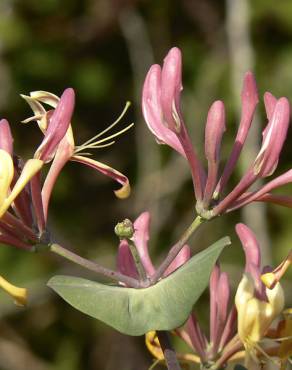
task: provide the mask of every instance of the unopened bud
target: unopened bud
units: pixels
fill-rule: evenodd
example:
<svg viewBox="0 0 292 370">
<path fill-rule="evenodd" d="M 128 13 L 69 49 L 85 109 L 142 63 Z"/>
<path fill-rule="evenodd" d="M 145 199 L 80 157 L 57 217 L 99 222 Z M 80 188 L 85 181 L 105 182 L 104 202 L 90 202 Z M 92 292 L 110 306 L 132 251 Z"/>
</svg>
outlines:
<svg viewBox="0 0 292 370">
<path fill-rule="evenodd" d="M 121 222 L 116 225 L 114 230 L 116 235 L 120 238 L 122 239 L 125 238 L 129 239 L 133 237 L 134 231 L 133 223 L 128 219 L 125 219 L 125 220 Z"/>
</svg>

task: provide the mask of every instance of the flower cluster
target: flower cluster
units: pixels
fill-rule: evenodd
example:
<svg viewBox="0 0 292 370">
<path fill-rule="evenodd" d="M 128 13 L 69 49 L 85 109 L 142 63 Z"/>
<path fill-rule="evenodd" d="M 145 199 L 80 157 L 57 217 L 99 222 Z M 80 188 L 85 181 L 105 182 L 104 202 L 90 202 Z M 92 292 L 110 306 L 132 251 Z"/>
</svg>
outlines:
<svg viewBox="0 0 292 370">
<path fill-rule="evenodd" d="M 220 177 L 219 174 L 220 150 L 223 134 L 225 130 L 225 110 L 223 102 L 218 100 L 213 103 L 208 113 L 205 131 L 205 154 L 208 165 L 208 172 L 204 169 L 191 143 L 180 107 L 180 102 L 182 87 L 182 62 L 181 53 L 178 48 L 172 48 L 167 55 L 162 68 L 158 65 L 153 65 L 150 69 L 145 80 L 142 98 L 142 107 L 145 120 L 149 128 L 159 143 L 167 144 L 187 159 L 191 171 L 197 204 L 197 212 L 204 218 L 209 219 L 223 213 L 231 211 L 254 201 L 271 202 L 292 208 L 292 197 L 270 194 L 272 190 L 285 184 L 292 182 L 292 169 L 286 172 L 255 191 L 248 190 L 258 179 L 267 177 L 273 174 L 277 166 L 279 158 L 288 130 L 290 114 L 289 101 L 284 96 L 278 99 L 268 92 L 263 96 L 268 123 L 263 131 L 262 143 L 258 154 L 240 181 L 228 195 L 222 195 L 238 160 L 245 143 L 253 118 L 258 101 L 258 95 L 254 75 L 250 72 L 246 73 L 241 94 L 242 108 L 240 123 L 230 156 Z"/>
<path fill-rule="evenodd" d="M 270 360 L 270 356 L 277 357 L 272 361 L 278 361 L 283 367 L 287 362 L 292 349 L 286 344 L 291 343 L 291 310 L 284 310 L 284 298 L 283 289 L 278 281 L 291 263 L 291 253 L 283 263 L 272 272 L 269 267 L 261 268 L 260 247 L 253 232 L 245 224 L 236 224 L 236 231 L 244 251 L 246 262 L 243 276 L 238 286 L 234 302 L 231 301 L 230 286 L 228 273 L 222 272 L 218 261 L 211 274 L 209 285 L 210 297 L 210 332 L 208 340 L 193 312 L 183 327 L 176 329 L 174 333 L 180 337 L 191 348 L 194 353 L 178 353 L 178 360 L 205 364 L 208 368 L 214 365 L 216 369 L 230 361 L 241 361 L 244 357 L 247 368 L 257 368 L 262 360 Z M 159 361 L 163 361 L 163 355 L 156 336 L 154 332 L 149 332 L 146 336 L 146 345 L 153 356 Z M 129 271 L 129 261 L 132 257 L 120 260 L 120 266 L 126 267 L 122 261 L 128 266 L 125 270 Z M 273 281 L 272 287 L 267 288 L 263 282 Z M 272 322 L 277 318 L 278 320 L 277 328 L 273 328 Z M 148 251 L 144 244 L 143 250 L 148 259 Z M 265 343 L 266 338 L 270 340 L 269 345 Z M 283 319 L 279 319 L 281 314 L 285 315 Z"/>
<path fill-rule="evenodd" d="M 118 123 L 119 119 L 106 129 L 82 145 L 75 146 L 71 123 L 75 102 L 75 94 L 72 88 L 67 88 L 60 98 L 50 93 L 42 91 L 33 92 L 28 96 L 21 95 L 30 105 L 34 113 L 33 117 L 26 119 L 24 123 L 36 121 L 44 135 L 41 143 L 30 160 L 24 161 L 13 152 L 13 139 L 8 121 L 3 118 L 0 123 L 0 242 L 29 250 L 35 245 L 43 242 L 48 243 L 46 228 L 49 202 L 54 185 L 61 170 L 69 160 L 82 163 L 97 170 L 119 182 L 123 186 L 114 193 L 120 198 L 128 197 L 130 190 L 129 181 L 123 174 L 104 164 L 87 157 L 88 153 L 81 154 L 85 150 L 110 145 L 115 141 L 111 140 L 132 126 L 131 125 L 117 133 L 97 141 L 99 137 L 103 135 Z M 50 163 L 50 168 L 44 180 L 41 175 L 41 170 L 46 163 Z M 46 110 L 43 104 L 49 105 L 50 109 Z"/>
</svg>

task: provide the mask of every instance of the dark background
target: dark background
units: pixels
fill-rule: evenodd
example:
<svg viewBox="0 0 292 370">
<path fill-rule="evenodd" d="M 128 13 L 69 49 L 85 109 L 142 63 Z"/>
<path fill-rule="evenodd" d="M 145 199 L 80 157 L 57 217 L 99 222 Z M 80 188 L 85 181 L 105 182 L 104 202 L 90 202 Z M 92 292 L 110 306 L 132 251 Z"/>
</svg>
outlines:
<svg viewBox="0 0 292 370">
<path fill-rule="evenodd" d="M 119 127 L 135 121 L 135 127 L 120 138 L 113 147 L 96 150 L 93 157 L 129 175 L 133 190 L 130 198 L 123 201 L 116 199 L 112 191 L 117 187 L 114 182 L 89 168 L 73 163 L 67 164 L 55 187 L 50 207 L 49 224 L 56 240 L 80 254 L 114 268 L 118 241 L 113 231 L 116 223 L 127 217 L 134 220 L 142 211 L 149 210 L 152 216 L 150 249 L 156 264 L 161 259 L 194 217 L 194 199 L 190 177 L 186 163 L 167 147 L 158 146 L 144 123 L 141 113 L 140 99 L 144 76 L 152 63 L 162 63 L 165 54 L 173 46 L 179 46 L 183 53 L 183 110 L 190 133 L 199 153 L 203 155 L 204 125 L 209 105 L 216 99 L 224 99 L 227 116 L 227 126 L 222 151 L 223 164 L 228 156 L 238 124 L 241 83 L 244 72 L 250 69 L 255 72 L 260 98 L 267 89 L 277 96 L 286 96 L 292 100 L 292 1 L 284 0 L 276 4 L 271 0 L 231 0 L 227 1 L 195 0 L 170 1 L 76 0 L 0 0 L 0 115 L 10 120 L 15 140 L 15 151 L 27 159 L 33 154 L 42 137 L 34 125 L 23 126 L 19 122 L 31 115 L 29 108 L 18 94 L 38 90 L 46 90 L 60 95 L 65 88 L 71 86 L 76 90 L 77 102 L 73 122 L 76 143 L 80 144 L 112 123 L 122 110 L 126 101 L 130 100 L 133 104 Z M 46 287 L 47 280 L 56 273 L 68 273 L 95 278 L 89 273 L 46 253 L 35 255 L 1 245 L 0 254 L 1 274 L 16 284 L 29 288 L 30 297 L 29 306 L 24 309 L 16 308 L 4 293 L 0 295 L 0 370 L 114 370 L 147 369 L 151 364 L 151 357 L 144 346 L 144 339 L 126 337 L 72 309 Z M 270 205 L 246 207 L 244 212 L 237 211 L 204 225 L 201 232 L 190 242 L 193 249 L 200 250 L 224 235 L 231 235 L 234 244 L 224 254 L 222 260 L 223 268 L 230 273 L 233 289 L 239 281 L 244 263 L 243 254 L 234 231 L 235 224 L 243 220 L 256 231 L 262 249 L 264 263 L 275 265 L 285 257 L 291 247 L 291 210 Z M 257 110 L 253 131 L 229 186 L 233 186 L 256 155 L 261 136 L 261 131 L 266 123 L 262 99 Z M 276 174 L 280 174 L 291 167 L 292 154 L 290 142 L 292 138 L 290 129 Z M 206 293 L 195 307 L 204 328 L 208 328 L 208 294 Z M 283 283 L 286 291 L 287 306 L 292 305 L 291 284 L 288 273 Z M 291 184 L 280 192 L 291 195 Z"/>
</svg>

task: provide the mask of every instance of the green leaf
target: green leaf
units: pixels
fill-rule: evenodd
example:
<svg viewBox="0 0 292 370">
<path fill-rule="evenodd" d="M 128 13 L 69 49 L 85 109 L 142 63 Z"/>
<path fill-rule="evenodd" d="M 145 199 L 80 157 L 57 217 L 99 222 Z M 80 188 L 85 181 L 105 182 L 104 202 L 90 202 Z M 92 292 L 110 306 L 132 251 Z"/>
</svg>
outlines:
<svg viewBox="0 0 292 370">
<path fill-rule="evenodd" d="M 221 239 L 211 246 L 193 257 L 184 265 L 173 273 L 147 289 L 137 289 L 106 285 L 76 277 L 66 276 L 54 276 L 47 284 L 51 288 L 73 307 L 86 314 L 100 320 L 121 332 L 130 335 L 141 335 L 152 330 L 170 330 L 181 326 L 187 319 L 194 305 L 208 284 L 211 271 L 223 248 L 230 243 L 230 239 L 226 237 Z"/>
<path fill-rule="evenodd" d="M 249 370 L 243 366 L 239 364 L 237 364 L 236 366 L 235 364 L 234 370 Z"/>
</svg>

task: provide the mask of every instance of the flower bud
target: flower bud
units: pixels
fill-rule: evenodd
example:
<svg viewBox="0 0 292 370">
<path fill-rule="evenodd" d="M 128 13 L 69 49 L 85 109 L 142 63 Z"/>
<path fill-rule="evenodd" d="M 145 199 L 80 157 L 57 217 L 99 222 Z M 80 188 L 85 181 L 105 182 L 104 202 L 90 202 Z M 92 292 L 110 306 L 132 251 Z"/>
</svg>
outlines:
<svg viewBox="0 0 292 370">
<path fill-rule="evenodd" d="M 253 169 L 255 174 L 261 177 L 266 177 L 271 175 L 275 170 L 277 166 L 279 158 L 285 139 L 286 139 L 289 122 L 290 114 L 290 109 L 288 100 L 285 98 L 280 98 L 276 104 L 271 118 L 263 133 L 263 140 L 262 145 L 260 151 L 255 160 Z"/>
<path fill-rule="evenodd" d="M 161 77 L 161 101 L 163 113 L 164 118 L 166 126 L 172 131 L 176 133 L 180 133 L 182 122 L 183 122 L 180 110 L 180 94 L 182 90 L 182 83 L 181 79 L 182 69 L 182 62 L 181 53 L 178 48 L 172 48 L 169 52 L 164 60 Z"/>
<path fill-rule="evenodd" d="M 138 278 L 138 274 L 137 270 L 132 254 L 130 250 L 129 245 L 127 240 L 123 239 L 121 241 L 119 245 L 117 261 L 117 267 L 119 272 L 123 274 L 134 278 Z"/>
<path fill-rule="evenodd" d="M 134 228 L 132 223 L 129 219 L 125 219 L 125 220 L 121 222 L 116 225 L 114 230 L 116 235 L 120 238 L 122 239 L 125 238 L 127 239 L 132 238 L 132 237 L 134 233 Z"/>
<path fill-rule="evenodd" d="M 205 129 L 205 152 L 208 162 L 218 162 L 219 158 L 220 148 L 223 134 L 226 128 L 225 125 L 225 110 L 224 105 L 222 101 L 215 101 L 212 105 L 208 113 L 207 121 Z"/>
<path fill-rule="evenodd" d="M 142 99 L 142 105 L 143 115 L 149 130 L 153 133 L 157 140 L 161 144 L 167 144 L 182 155 L 185 156 L 185 154 L 181 144 L 175 133 L 170 130 L 165 124 L 163 117 L 161 102 L 161 69 L 159 65 L 153 65 L 150 69 L 146 77 L 143 88 Z"/>
<path fill-rule="evenodd" d="M 13 139 L 8 121 L 6 119 L 2 119 L 0 122 L 0 149 L 2 149 L 4 150 L 11 155 L 13 154 Z"/>
</svg>

